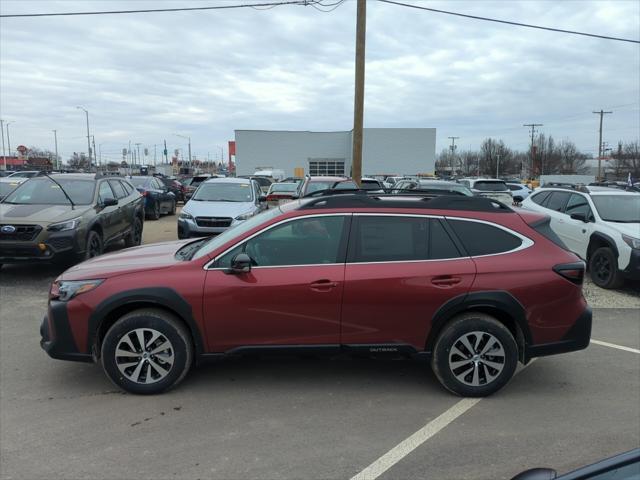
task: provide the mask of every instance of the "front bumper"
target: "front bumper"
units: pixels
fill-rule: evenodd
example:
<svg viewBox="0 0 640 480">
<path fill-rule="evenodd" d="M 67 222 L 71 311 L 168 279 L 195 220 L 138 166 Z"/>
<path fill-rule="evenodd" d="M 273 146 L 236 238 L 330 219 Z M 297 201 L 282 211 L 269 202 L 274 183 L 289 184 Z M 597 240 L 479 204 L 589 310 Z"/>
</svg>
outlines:
<svg viewBox="0 0 640 480">
<path fill-rule="evenodd" d="M 0 241 L 0 264 L 49 262 L 61 260 L 71 260 L 75 254 L 82 254 L 86 247 L 77 241 L 76 231 L 72 231 L 49 233 L 45 238 L 40 240 L 37 238 L 31 241 Z"/>
<path fill-rule="evenodd" d="M 626 268 L 622 272 L 625 278 L 631 280 L 640 280 L 640 250 L 636 249 L 632 249 L 631 252 L 629 262 Z"/>
<path fill-rule="evenodd" d="M 89 353 L 84 353 L 79 351 L 72 334 L 68 318 L 66 304 L 63 302 L 50 302 L 48 314 L 44 317 L 40 327 L 40 333 L 41 337 L 40 344 L 42 349 L 51 357 L 56 359 L 85 362 L 93 362 L 93 356 Z"/>
<path fill-rule="evenodd" d="M 557 342 L 535 345 L 527 345 L 525 348 L 525 354 L 524 363 L 527 363 L 531 358 L 558 354 L 581 350 L 587 348 L 590 342 L 592 323 L 592 312 L 591 308 L 587 306 L 583 313 L 578 317 L 573 325 L 566 334 L 563 339 Z"/>
</svg>

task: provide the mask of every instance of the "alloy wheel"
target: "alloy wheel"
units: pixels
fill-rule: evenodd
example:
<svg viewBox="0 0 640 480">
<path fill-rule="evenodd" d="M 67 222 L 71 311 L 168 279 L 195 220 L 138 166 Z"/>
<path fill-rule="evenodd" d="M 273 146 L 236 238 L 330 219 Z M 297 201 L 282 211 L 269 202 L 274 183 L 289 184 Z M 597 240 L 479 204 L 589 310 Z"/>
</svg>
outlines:
<svg viewBox="0 0 640 480">
<path fill-rule="evenodd" d="M 611 266 L 608 258 L 604 255 L 599 254 L 594 260 L 593 264 L 595 268 L 594 271 L 595 274 L 601 282 L 606 283 L 609 278 L 611 274 Z"/>
<path fill-rule="evenodd" d="M 90 241 L 89 246 L 89 253 L 88 257 L 93 258 L 100 255 L 101 253 L 101 243 L 99 238 L 97 235 L 93 235 Z"/>
<path fill-rule="evenodd" d="M 115 362 L 119 370 L 128 380 L 140 384 L 148 384 L 155 383 L 163 379 L 169 374 L 174 363 L 174 349 L 167 337 L 157 330 L 148 328 L 137 328 L 123 335 L 116 347 L 115 354 Z"/>
<path fill-rule="evenodd" d="M 475 387 L 487 385 L 495 380 L 505 368 L 506 354 L 502 344 L 495 336 L 486 332 L 474 331 L 462 335 L 454 342 L 449 354 L 449 368 L 457 380 L 466 385 Z"/>
</svg>

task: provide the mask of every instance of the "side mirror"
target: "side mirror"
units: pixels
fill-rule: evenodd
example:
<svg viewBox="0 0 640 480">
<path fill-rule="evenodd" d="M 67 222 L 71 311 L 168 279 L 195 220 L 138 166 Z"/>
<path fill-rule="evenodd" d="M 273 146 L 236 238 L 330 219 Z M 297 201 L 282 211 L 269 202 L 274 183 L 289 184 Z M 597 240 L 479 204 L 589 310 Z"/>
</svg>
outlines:
<svg viewBox="0 0 640 480">
<path fill-rule="evenodd" d="M 557 473 L 555 470 L 546 468 L 535 468 L 522 472 L 511 479 L 512 480 L 553 480 L 557 478 Z"/>
<path fill-rule="evenodd" d="M 114 198 L 108 198 L 104 200 L 101 205 L 102 207 L 117 206 L 118 204 L 118 200 Z"/>
<path fill-rule="evenodd" d="M 239 253 L 231 259 L 231 264 L 230 268 L 226 273 L 235 273 L 233 274 L 247 273 L 251 271 L 251 258 L 245 253 Z"/>
<path fill-rule="evenodd" d="M 267 200 L 267 196 L 265 195 L 260 195 L 259 198 L 259 202 L 266 202 Z"/>
<path fill-rule="evenodd" d="M 583 213 L 572 213 L 569 217 L 575 220 L 579 220 L 585 223 L 588 223 L 588 219 L 586 215 Z"/>
</svg>

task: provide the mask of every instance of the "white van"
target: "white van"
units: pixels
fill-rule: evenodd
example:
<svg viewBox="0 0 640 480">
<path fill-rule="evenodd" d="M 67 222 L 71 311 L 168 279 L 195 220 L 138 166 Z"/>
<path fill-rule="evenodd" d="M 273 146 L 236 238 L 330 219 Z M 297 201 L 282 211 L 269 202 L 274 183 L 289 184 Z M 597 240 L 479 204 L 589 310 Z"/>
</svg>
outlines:
<svg viewBox="0 0 640 480">
<path fill-rule="evenodd" d="M 276 181 L 283 181 L 286 177 L 284 170 L 268 168 L 263 169 L 256 170 L 253 176 L 270 177 Z"/>
</svg>

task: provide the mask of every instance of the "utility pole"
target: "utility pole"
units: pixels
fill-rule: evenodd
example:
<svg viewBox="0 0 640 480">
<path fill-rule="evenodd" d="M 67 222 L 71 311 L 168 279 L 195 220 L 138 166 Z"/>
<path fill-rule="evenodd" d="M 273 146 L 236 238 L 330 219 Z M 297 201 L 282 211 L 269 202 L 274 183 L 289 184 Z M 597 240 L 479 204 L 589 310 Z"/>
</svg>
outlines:
<svg viewBox="0 0 640 480">
<path fill-rule="evenodd" d="M 501 154 L 497 153 L 499 154 L 496 154 L 497 159 L 496 174 L 496 178 L 499 178 L 499 164 L 501 156 Z"/>
<path fill-rule="evenodd" d="M 55 152 L 56 158 L 56 169 L 59 170 L 60 168 L 60 164 L 58 154 L 57 134 L 57 130 L 54 129 L 53 131 L 54 135 Z"/>
<path fill-rule="evenodd" d="M 95 136 L 93 135 L 90 136 L 92 137 L 93 151 L 94 161 L 96 165 L 97 170 L 99 166 L 98 163 L 96 155 L 96 149 L 95 140 Z"/>
<path fill-rule="evenodd" d="M 2 139 L 2 153 L 4 168 L 5 171 L 7 168 L 6 156 L 4 138 L 4 120 L 0 119 L 0 131 Z"/>
<path fill-rule="evenodd" d="M 8 151 L 10 157 L 11 155 L 10 136 L 9 133 L 9 125 L 15 122 L 6 122 L 6 129 L 7 139 Z"/>
<path fill-rule="evenodd" d="M 156 167 L 157 159 L 157 144 L 154 144 L 154 167 Z"/>
<path fill-rule="evenodd" d="M 455 172 L 455 151 L 457 147 L 455 144 L 455 140 L 461 138 L 459 137 L 454 136 L 450 136 L 447 138 L 451 139 L 451 143 L 450 147 L 451 153 L 451 176 L 454 176 Z"/>
<path fill-rule="evenodd" d="M 528 174 L 527 176 L 528 178 L 532 176 L 534 167 L 534 140 L 535 136 L 536 128 L 537 127 L 543 126 L 543 124 L 538 124 L 532 123 L 534 124 L 523 124 L 523 126 L 532 128 L 531 129 L 531 145 L 530 150 L 531 158 L 531 162 Z M 523 172 L 521 172 L 522 176 Z"/>
<path fill-rule="evenodd" d="M 603 119 L 604 114 L 612 114 L 612 111 L 603 111 L 602 108 L 599 112 L 597 111 L 591 112 L 600 116 L 599 129 L 599 135 L 598 158 L 598 181 L 600 181 L 602 177 L 601 176 L 601 163 L 603 151 L 602 141 Z"/>
<path fill-rule="evenodd" d="M 168 153 L 167 149 L 166 140 L 164 140 L 164 149 L 163 154 L 164 152 L 165 163 L 169 164 L 168 159 Z"/>
<path fill-rule="evenodd" d="M 355 83 L 354 106 L 354 119 L 352 141 L 353 139 L 352 152 L 352 179 L 360 186 L 362 174 L 363 123 L 364 109 L 365 64 L 366 19 L 366 0 L 357 0 L 356 50 L 355 55 Z"/>
<path fill-rule="evenodd" d="M 139 164 L 140 164 L 141 160 L 140 159 L 140 147 L 141 143 L 135 143 L 135 144 L 137 148 L 136 163 Z"/>
</svg>

